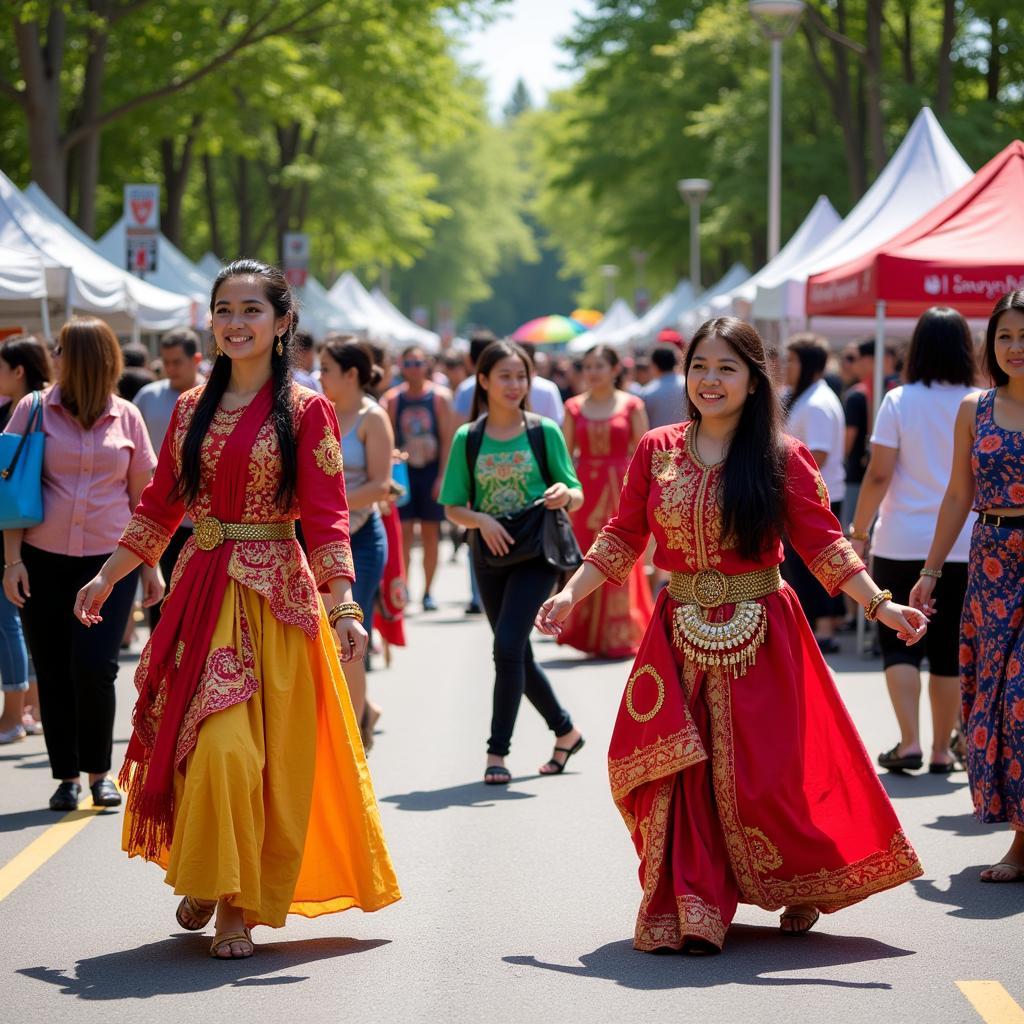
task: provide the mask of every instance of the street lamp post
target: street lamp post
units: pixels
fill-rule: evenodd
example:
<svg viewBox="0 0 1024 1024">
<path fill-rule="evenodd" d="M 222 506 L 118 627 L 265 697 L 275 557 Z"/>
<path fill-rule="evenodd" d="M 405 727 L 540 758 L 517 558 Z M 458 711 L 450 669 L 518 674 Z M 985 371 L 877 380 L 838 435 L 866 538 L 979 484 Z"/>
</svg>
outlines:
<svg viewBox="0 0 1024 1024">
<path fill-rule="evenodd" d="M 619 266 L 611 264 L 600 265 L 600 272 L 605 282 L 605 309 L 606 313 L 615 299 L 615 281 L 619 273 Z"/>
<path fill-rule="evenodd" d="M 700 218 L 700 205 L 707 196 L 711 188 L 711 181 L 700 178 L 679 179 L 677 186 L 680 195 L 690 208 L 690 277 L 695 296 L 702 292 L 701 283 Z"/>
<path fill-rule="evenodd" d="M 805 8 L 803 0 L 749 0 L 748 10 L 771 43 L 771 78 L 768 219 L 767 255 L 770 261 L 778 252 L 780 247 L 781 196 L 781 173 L 782 43 L 796 28 Z"/>
</svg>

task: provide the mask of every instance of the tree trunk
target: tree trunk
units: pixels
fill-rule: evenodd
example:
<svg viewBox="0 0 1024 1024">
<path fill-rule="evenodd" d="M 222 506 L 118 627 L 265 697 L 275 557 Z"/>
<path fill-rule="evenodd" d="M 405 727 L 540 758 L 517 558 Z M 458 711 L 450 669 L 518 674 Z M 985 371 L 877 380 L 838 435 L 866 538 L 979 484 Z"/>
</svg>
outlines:
<svg viewBox="0 0 1024 1024">
<path fill-rule="evenodd" d="M 990 103 L 998 103 L 1000 89 L 1001 67 L 1000 38 L 1000 17 L 994 14 L 989 18 L 990 32 L 990 48 L 988 64 L 986 74 L 987 98 Z"/>
<path fill-rule="evenodd" d="M 75 148 L 77 167 L 77 223 L 90 236 L 95 235 L 96 219 L 96 194 L 99 178 L 101 134 L 98 130 L 87 134 Z M 105 65 L 108 42 L 107 29 L 90 30 L 87 42 L 87 55 L 84 80 L 78 115 L 75 119 L 78 124 L 89 124 L 100 115 L 105 74 Z M 107 25 L 106 4 L 93 4 L 93 12 L 101 19 L 100 24 Z"/>
<path fill-rule="evenodd" d="M 204 116 L 197 113 L 192 116 L 191 123 L 182 147 L 180 158 L 176 154 L 175 140 L 171 138 L 162 138 L 160 145 L 164 182 L 165 205 L 161 225 L 162 233 L 175 245 L 180 247 L 182 228 L 182 204 L 192 162 L 195 142 L 198 131 Z"/>
<path fill-rule="evenodd" d="M 32 177 L 49 197 L 63 209 L 67 207 L 67 183 L 65 159 L 61 149 L 60 77 L 63 63 L 66 37 L 66 18 L 61 4 L 53 3 L 46 26 L 46 43 L 41 43 L 39 22 L 24 22 L 14 18 L 14 33 L 21 73 L 25 83 L 23 97 Z"/>
<path fill-rule="evenodd" d="M 913 61 L 913 16 L 910 4 L 908 1 L 903 10 L 903 32 L 901 40 L 901 55 L 904 81 L 910 85 L 915 85 L 916 77 Z"/>
<path fill-rule="evenodd" d="M 239 156 L 237 160 L 237 184 L 236 191 L 238 211 L 238 242 L 237 257 L 244 258 L 252 256 L 252 233 L 249 179 L 249 167 L 247 159 L 243 156 Z"/>
<path fill-rule="evenodd" d="M 949 112 L 952 96 L 953 74 L 952 49 L 956 29 L 955 10 L 955 0 L 943 0 L 943 23 L 942 34 L 938 56 L 938 81 L 935 108 L 935 113 L 940 118 Z"/>
<path fill-rule="evenodd" d="M 867 51 L 865 59 L 865 85 L 866 123 L 873 170 L 876 175 L 881 172 L 887 161 L 884 133 L 884 118 L 882 106 L 882 50 L 883 0 L 867 0 Z"/>
<path fill-rule="evenodd" d="M 221 258 L 223 253 L 217 208 L 217 202 L 215 180 L 215 169 L 213 159 L 209 153 L 205 153 L 202 158 L 204 173 L 204 189 L 207 208 L 208 224 L 211 248 L 214 254 Z"/>
</svg>

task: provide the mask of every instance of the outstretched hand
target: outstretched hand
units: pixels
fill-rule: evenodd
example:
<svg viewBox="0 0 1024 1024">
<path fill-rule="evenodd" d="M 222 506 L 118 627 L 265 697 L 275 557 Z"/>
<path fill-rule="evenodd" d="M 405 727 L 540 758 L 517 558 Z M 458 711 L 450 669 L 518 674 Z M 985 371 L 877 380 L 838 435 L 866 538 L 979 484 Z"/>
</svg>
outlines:
<svg viewBox="0 0 1024 1024">
<path fill-rule="evenodd" d="M 574 607 L 575 601 L 571 592 L 564 589 L 557 594 L 547 600 L 541 607 L 535 620 L 535 626 L 542 634 L 553 636 L 558 636 L 562 631 L 566 620 Z"/>
<path fill-rule="evenodd" d="M 74 608 L 74 616 L 87 627 L 97 624 L 103 621 L 100 610 L 112 591 L 113 587 L 101 573 L 78 592 Z"/>
<path fill-rule="evenodd" d="M 916 608 L 896 604 L 891 601 L 887 601 L 882 604 L 877 613 L 877 619 L 889 628 L 896 631 L 898 638 L 905 642 L 908 647 L 916 643 L 927 633 L 928 620 L 924 613 Z"/>
</svg>

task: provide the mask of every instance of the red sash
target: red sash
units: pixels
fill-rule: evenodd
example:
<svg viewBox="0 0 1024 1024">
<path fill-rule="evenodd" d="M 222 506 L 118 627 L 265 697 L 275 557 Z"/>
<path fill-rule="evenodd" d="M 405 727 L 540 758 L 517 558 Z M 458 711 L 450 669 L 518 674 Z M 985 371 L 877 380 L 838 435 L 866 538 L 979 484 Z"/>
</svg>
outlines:
<svg viewBox="0 0 1024 1024">
<path fill-rule="evenodd" d="M 374 625 L 388 644 L 395 646 L 405 646 L 404 611 L 408 598 L 403 555 L 399 509 L 392 503 L 390 513 L 382 518 L 387 540 L 387 556 L 379 594 L 380 614 L 374 617 Z"/>
<path fill-rule="evenodd" d="M 235 542 L 228 540 L 210 551 L 194 550 L 177 585 L 162 605 L 160 621 L 151 639 L 150 660 L 133 715 L 134 729 L 119 780 L 128 791 L 128 806 L 132 816 L 130 840 L 132 848 L 143 849 L 147 858 L 154 858 L 172 842 L 175 756 L 182 722 L 197 690 L 229 579 L 228 566 Z M 212 486 L 210 514 L 223 522 L 240 522 L 244 514 L 250 452 L 272 408 L 272 384 L 269 380 L 246 408 L 222 450 Z M 166 689 L 166 700 L 152 746 L 148 748 L 140 733 L 140 725 L 151 712 L 163 685 Z"/>
</svg>

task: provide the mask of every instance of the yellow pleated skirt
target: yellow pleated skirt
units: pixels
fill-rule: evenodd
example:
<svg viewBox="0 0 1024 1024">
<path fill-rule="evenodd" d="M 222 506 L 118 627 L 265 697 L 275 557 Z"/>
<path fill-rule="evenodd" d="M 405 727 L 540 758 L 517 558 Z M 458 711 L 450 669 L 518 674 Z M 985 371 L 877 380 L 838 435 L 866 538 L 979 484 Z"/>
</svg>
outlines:
<svg viewBox="0 0 1024 1024">
<path fill-rule="evenodd" d="M 175 779 L 175 820 L 171 845 L 156 857 L 175 893 L 209 901 L 226 897 L 244 912 L 247 925 L 283 926 L 288 913 L 312 917 L 356 907 L 368 912 L 383 908 L 402 897 L 387 848 L 357 724 L 323 607 L 319 637 L 313 642 L 301 629 L 278 622 L 265 599 L 231 579 L 211 641 L 211 651 L 231 647 L 241 652 L 244 630 L 251 640 L 257 689 L 246 699 L 209 714 L 201 723 L 195 745 Z M 145 855 L 129 843 L 131 816 L 126 812 L 122 846 L 131 857 Z"/>
</svg>

